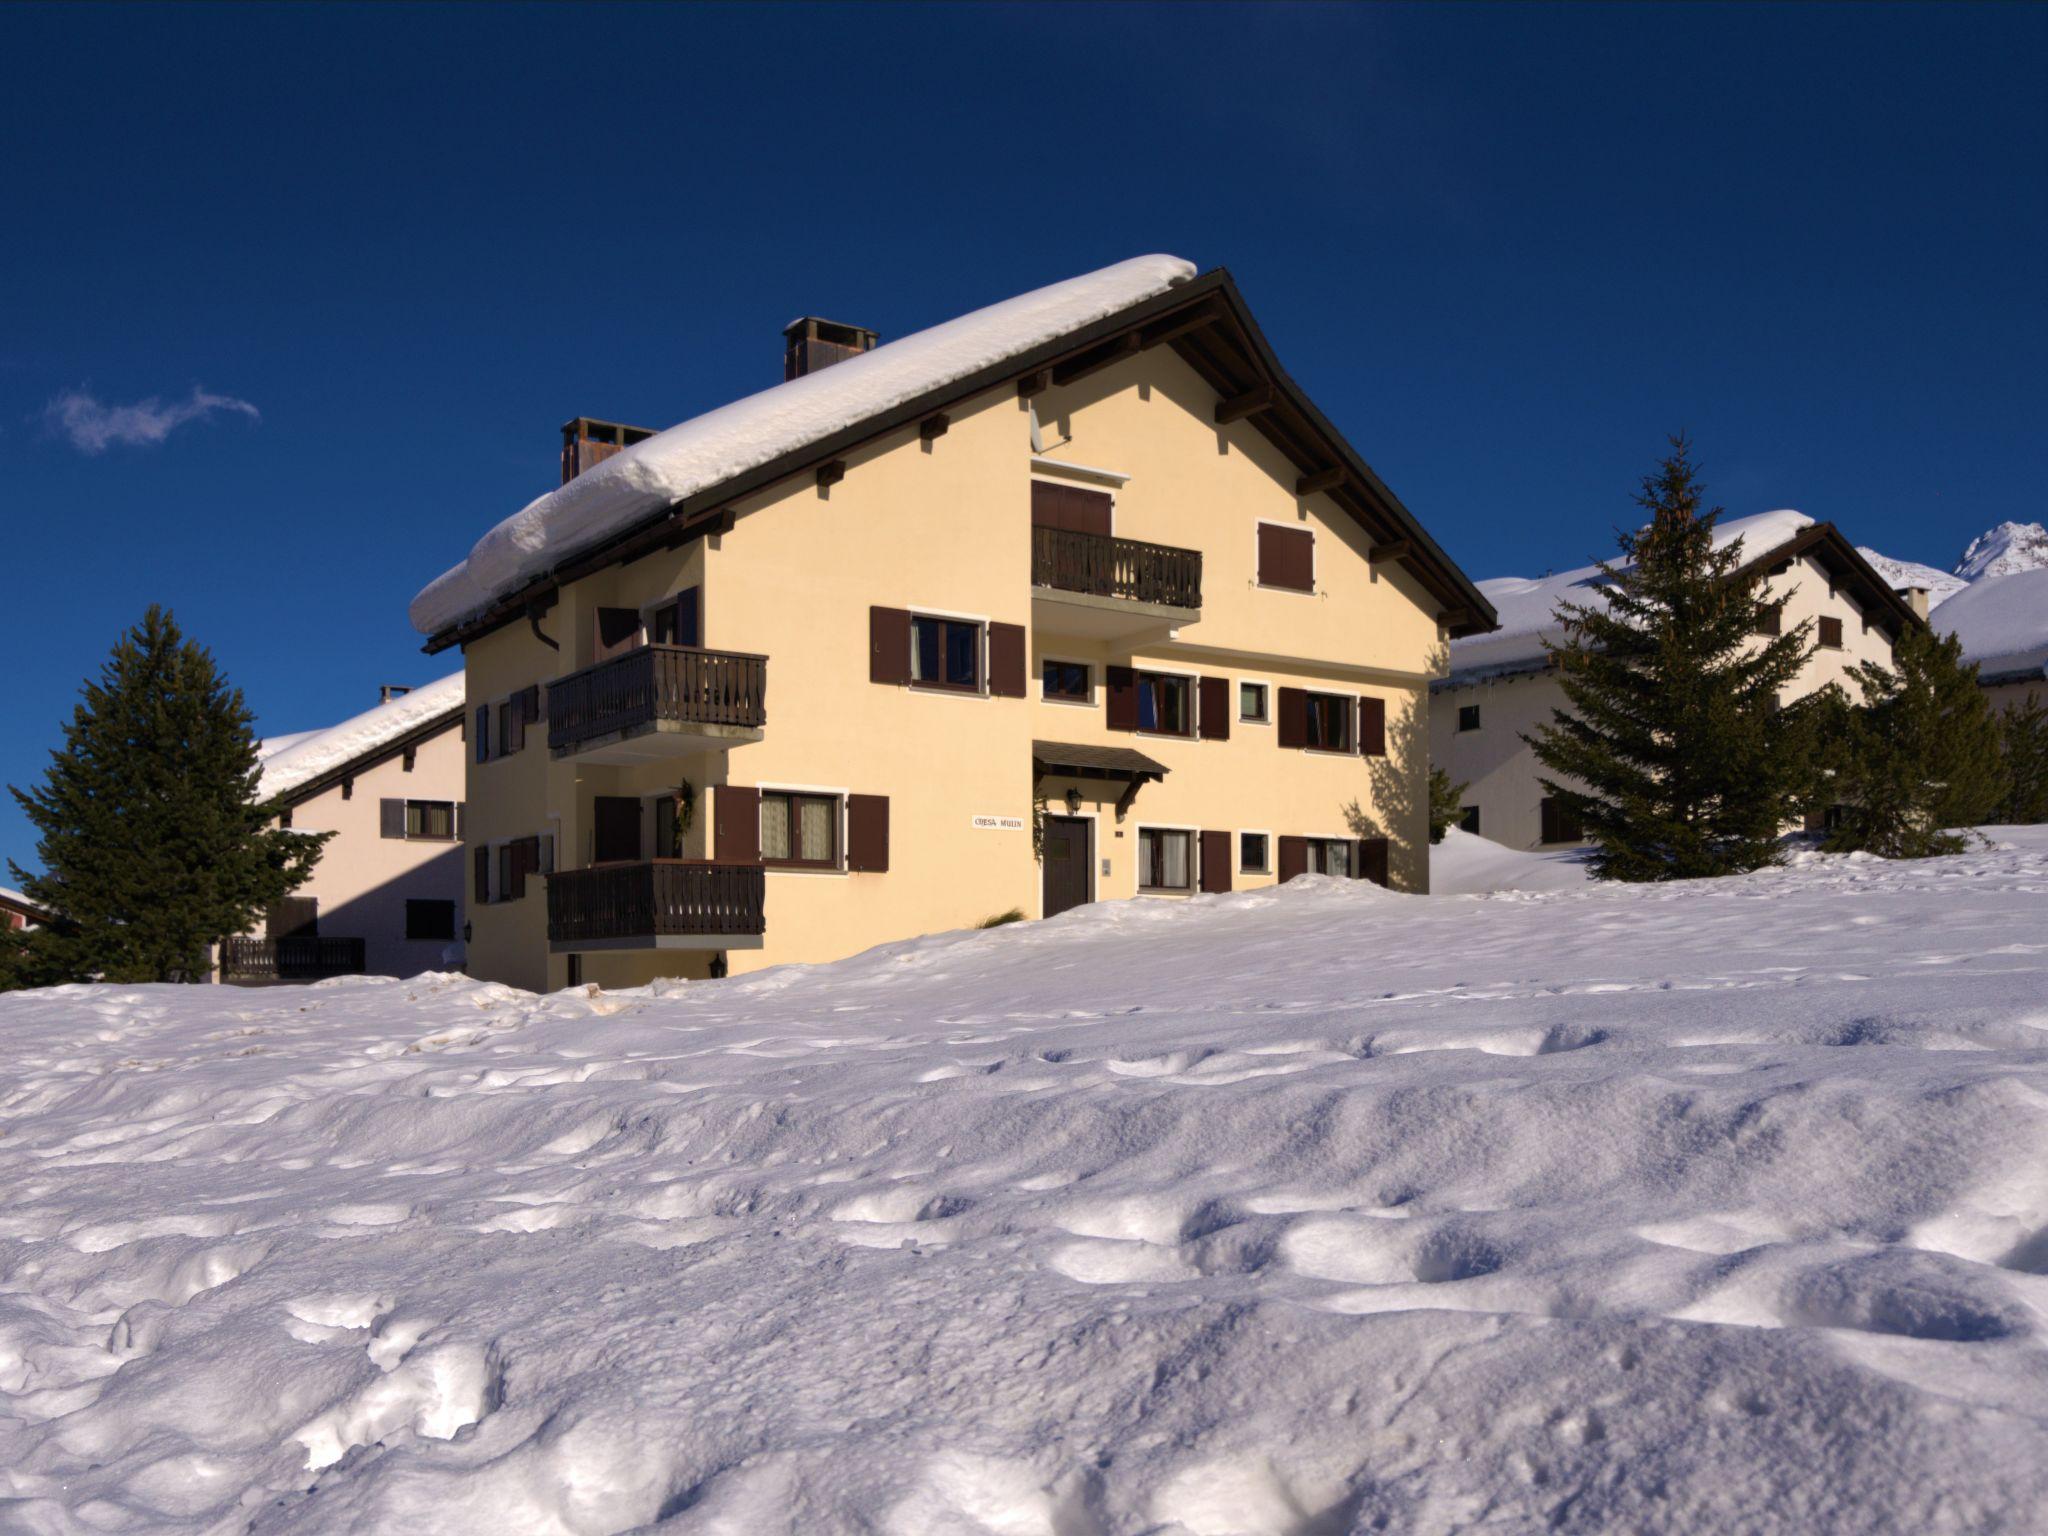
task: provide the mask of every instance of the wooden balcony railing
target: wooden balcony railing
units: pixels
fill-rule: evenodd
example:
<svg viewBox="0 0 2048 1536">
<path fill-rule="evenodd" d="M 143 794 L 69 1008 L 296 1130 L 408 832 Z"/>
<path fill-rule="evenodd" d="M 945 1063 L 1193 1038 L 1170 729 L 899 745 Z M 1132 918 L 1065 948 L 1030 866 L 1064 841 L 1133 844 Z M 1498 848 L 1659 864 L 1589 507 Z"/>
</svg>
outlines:
<svg viewBox="0 0 2048 1536">
<path fill-rule="evenodd" d="M 548 688 L 549 747 L 561 749 L 659 723 L 760 727 L 765 721 L 766 657 L 670 645 L 646 645 L 556 679 Z"/>
<path fill-rule="evenodd" d="M 363 938 L 299 936 L 272 938 L 228 938 L 221 943 L 220 970 L 224 980 L 310 981 L 338 975 L 361 974 L 366 970 L 366 946 Z"/>
<path fill-rule="evenodd" d="M 550 943 L 588 943 L 684 936 L 759 936 L 765 932 L 763 867 L 758 864 L 663 859 L 557 871 L 546 877 Z"/>
<path fill-rule="evenodd" d="M 1040 587 L 1187 609 L 1200 608 L 1202 554 L 1198 551 L 1100 535 L 1043 527 L 1032 527 L 1032 584 Z"/>
</svg>

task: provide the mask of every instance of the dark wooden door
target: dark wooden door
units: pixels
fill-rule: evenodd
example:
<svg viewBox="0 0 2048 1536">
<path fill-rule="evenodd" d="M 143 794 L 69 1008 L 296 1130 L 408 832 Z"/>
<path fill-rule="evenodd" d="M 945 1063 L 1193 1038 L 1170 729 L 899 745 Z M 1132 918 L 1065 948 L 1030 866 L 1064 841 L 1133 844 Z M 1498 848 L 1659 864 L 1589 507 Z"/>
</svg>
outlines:
<svg viewBox="0 0 2048 1536">
<path fill-rule="evenodd" d="M 1043 916 L 1049 917 L 1092 900 L 1092 883 L 1090 865 L 1090 827 L 1086 819 L 1049 816 L 1044 821 L 1042 846 L 1043 858 Z"/>
<path fill-rule="evenodd" d="M 594 841 L 592 862 L 637 861 L 640 857 L 640 800 L 627 797 L 597 796 L 594 800 Z"/>
<path fill-rule="evenodd" d="M 1106 537 L 1112 532 L 1113 504 L 1110 493 L 1035 481 L 1031 485 L 1033 526 Z"/>
</svg>

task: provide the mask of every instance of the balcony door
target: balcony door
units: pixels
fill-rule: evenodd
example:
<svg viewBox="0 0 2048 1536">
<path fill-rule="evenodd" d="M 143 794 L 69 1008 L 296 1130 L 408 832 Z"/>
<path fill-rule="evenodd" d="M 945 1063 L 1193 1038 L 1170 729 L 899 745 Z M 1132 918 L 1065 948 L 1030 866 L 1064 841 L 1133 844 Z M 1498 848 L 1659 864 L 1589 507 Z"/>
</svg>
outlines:
<svg viewBox="0 0 2048 1536">
<path fill-rule="evenodd" d="M 1033 526 L 1106 537 L 1112 533 L 1112 498 L 1109 493 L 1035 480 L 1031 482 Z"/>
<path fill-rule="evenodd" d="M 593 802 L 593 864 L 636 861 L 640 859 L 640 833 L 641 801 L 632 797 L 596 796 Z"/>
<path fill-rule="evenodd" d="M 1050 917 L 1092 900 L 1090 822 L 1084 818 L 1048 816 L 1044 819 L 1042 844 L 1043 886 L 1043 916 Z"/>
</svg>

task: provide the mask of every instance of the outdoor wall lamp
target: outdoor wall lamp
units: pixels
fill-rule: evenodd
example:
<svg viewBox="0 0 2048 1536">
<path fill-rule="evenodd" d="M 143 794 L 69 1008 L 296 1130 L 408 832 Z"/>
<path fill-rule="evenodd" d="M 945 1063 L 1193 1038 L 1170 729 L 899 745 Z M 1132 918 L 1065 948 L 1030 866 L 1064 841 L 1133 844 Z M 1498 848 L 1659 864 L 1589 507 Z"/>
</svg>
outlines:
<svg viewBox="0 0 2048 1536">
<path fill-rule="evenodd" d="M 1080 809 L 1082 797 L 1078 789 L 1070 789 L 1065 792 L 1065 802 L 1069 815 L 1077 815 Z"/>
</svg>

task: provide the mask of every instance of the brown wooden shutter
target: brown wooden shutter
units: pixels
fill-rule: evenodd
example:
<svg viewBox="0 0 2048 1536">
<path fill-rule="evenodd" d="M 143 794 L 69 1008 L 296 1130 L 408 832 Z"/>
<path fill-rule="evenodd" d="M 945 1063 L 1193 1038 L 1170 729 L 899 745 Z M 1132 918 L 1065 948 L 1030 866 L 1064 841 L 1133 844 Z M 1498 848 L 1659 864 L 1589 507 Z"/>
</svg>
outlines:
<svg viewBox="0 0 2048 1536">
<path fill-rule="evenodd" d="M 541 710 L 541 691 L 538 683 L 529 686 L 515 697 L 525 724 L 530 725 L 539 721 Z"/>
<path fill-rule="evenodd" d="M 481 704 L 475 711 L 475 725 L 474 756 L 477 763 L 490 761 L 490 706 Z"/>
<path fill-rule="evenodd" d="M 1026 696 L 1025 631 L 1021 625 L 991 622 L 988 629 L 989 663 L 989 692 L 996 696 L 1021 698 Z"/>
<path fill-rule="evenodd" d="M 458 840 L 462 840 L 464 836 L 466 819 L 466 802 L 457 802 L 454 809 L 454 837 Z"/>
<path fill-rule="evenodd" d="M 380 837 L 402 839 L 406 836 L 405 817 L 405 801 L 401 798 L 381 798 L 380 803 Z"/>
<path fill-rule="evenodd" d="M 1199 717 L 1199 738 L 1209 740 L 1228 740 L 1230 732 L 1230 684 L 1228 678 L 1204 676 L 1198 680 Z"/>
<path fill-rule="evenodd" d="M 1031 487 L 1033 526 L 1108 537 L 1112 527 L 1113 503 L 1109 493 L 1033 480 Z"/>
<path fill-rule="evenodd" d="M 907 610 L 870 606 L 870 681 L 876 683 L 898 685 L 908 684 L 910 677 L 911 616 Z"/>
<path fill-rule="evenodd" d="M 1383 836 L 1357 840 L 1357 862 L 1353 877 L 1366 879 L 1383 887 L 1389 886 L 1389 840 Z"/>
<path fill-rule="evenodd" d="M 1306 592 L 1313 591 L 1313 533 L 1309 530 L 1262 523 L 1258 525 L 1259 585 Z"/>
<path fill-rule="evenodd" d="M 1278 880 L 1282 883 L 1306 873 L 1308 854 L 1306 837 L 1281 835 L 1278 839 Z"/>
<path fill-rule="evenodd" d="M 867 794 L 849 794 L 847 798 L 847 869 L 853 872 L 886 872 L 889 867 L 889 801 L 887 796 Z"/>
<path fill-rule="evenodd" d="M 1138 694 L 1134 669 L 1129 667 L 1112 665 L 1105 668 L 1105 676 L 1107 703 L 1106 723 L 1109 729 L 1136 732 L 1138 725 Z"/>
<path fill-rule="evenodd" d="M 719 862 L 754 863 L 760 862 L 760 796 L 757 788 L 725 785 L 714 788 L 714 856 Z"/>
<path fill-rule="evenodd" d="M 276 900 L 266 909 L 266 936 L 270 938 L 318 937 L 318 903 L 315 897 L 286 896 Z"/>
<path fill-rule="evenodd" d="M 1232 834 L 1227 831 L 1201 831 L 1200 836 L 1200 890 L 1205 893 L 1228 893 L 1232 888 Z"/>
<path fill-rule="evenodd" d="M 594 660 L 601 661 L 635 648 L 639 642 L 640 616 L 637 609 L 628 608 L 598 607 L 594 617 Z"/>
<path fill-rule="evenodd" d="M 1386 756 L 1386 712 L 1384 699 L 1362 696 L 1359 702 L 1358 735 L 1359 750 L 1362 755 L 1382 757 Z"/>
<path fill-rule="evenodd" d="M 1843 622 L 1839 617 L 1823 617 L 1819 618 L 1818 631 L 1819 644 L 1823 647 L 1840 649 L 1843 645 Z"/>
<path fill-rule="evenodd" d="M 1569 840 L 1564 837 L 1564 819 L 1559 801 L 1553 796 L 1544 796 L 1539 805 L 1540 830 L 1539 837 L 1542 843 L 1555 843 Z"/>
<path fill-rule="evenodd" d="M 1284 748 L 1305 748 L 1307 743 L 1307 695 L 1305 690 L 1281 686 L 1277 692 L 1277 726 L 1278 744 Z"/>
<path fill-rule="evenodd" d="M 489 846 L 479 846 L 474 851 L 473 861 L 474 873 L 474 900 L 477 905 L 489 904 L 489 876 L 491 852 Z"/>
<path fill-rule="evenodd" d="M 509 877 L 504 899 L 518 900 L 525 896 L 527 875 L 537 871 L 539 866 L 539 841 L 536 835 L 513 840 L 509 848 Z"/>
</svg>

